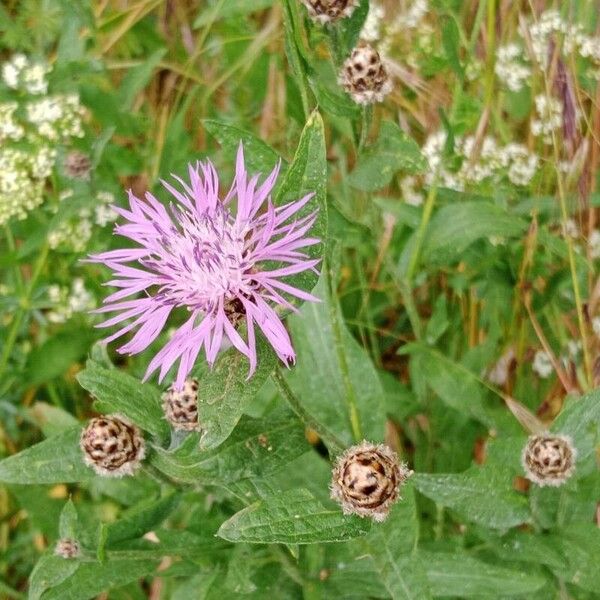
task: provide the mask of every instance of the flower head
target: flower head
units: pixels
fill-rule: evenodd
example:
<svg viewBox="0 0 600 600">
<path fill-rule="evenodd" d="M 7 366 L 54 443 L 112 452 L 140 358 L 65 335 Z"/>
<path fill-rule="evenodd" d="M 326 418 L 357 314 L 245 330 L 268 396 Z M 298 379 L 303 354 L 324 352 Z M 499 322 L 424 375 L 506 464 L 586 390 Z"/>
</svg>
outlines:
<svg viewBox="0 0 600 600">
<path fill-rule="evenodd" d="M 81 554 L 81 550 L 80 545 L 78 541 L 71 538 L 61 538 L 57 543 L 55 547 L 54 554 L 63 558 L 68 559 L 78 558 Z"/>
<path fill-rule="evenodd" d="M 570 437 L 565 435 L 546 433 L 531 435 L 522 451 L 521 462 L 528 479 L 540 486 L 548 486 L 557 487 L 562 485 L 574 474 L 577 452 Z"/>
<path fill-rule="evenodd" d="M 338 20 L 343 18 L 350 17 L 358 5 L 360 0 L 301 0 L 306 7 L 311 18 L 315 21 L 324 24 Z"/>
<path fill-rule="evenodd" d="M 237 156 L 235 181 L 224 198 L 220 200 L 218 174 L 210 161 L 189 166 L 189 183 L 175 176 L 182 189 L 178 190 L 166 182 L 162 183 L 175 200 L 166 208 L 149 192 L 142 201 L 129 191 L 129 210 L 113 207 L 128 222 L 115 228 L 115 232 L 136 242 L 139 247 L 110 251 L 91 257 L 91 261 L 103 263 L 113 270 L 114 278 L 108 283 L 120 289 L 106 298 L 98 312 L 118 312 L 99 327 L 108 327 L 134 319 L 104 341 L 111 341 L 137 328 L 136 335 L 117 350 L 122 353 L 136 354 L 146 349 L 159 335 L 172 311 L 177 308 L 186 308 L 190 315 L 148 365 L 146 377 L 160 368 L 160 382 L 178 360 L 176 388 L 180 390 L 202 348 L 210 366 L 214 363 L 225 338 L 250 361 L 250 376 L 257 367 L 256 326 L 261 330 L 281 360 L 287 364 L 296 360 L 290 339 L 274 306 L 295 309 L 284 294 L 303 300 L 317 300 L 313 296 L 285 282 L 282 278 L 316 268 L 319 260 L 310 258 L 300 250 L 319 243 L 320 239 L 304 237 L 316 220 L 316 211 L 290 221 L 313 197 L 313 193 L 276 208 L 269 199 L 279 171 L 279 164 L 259 186 L 259 174 L 249 178 L 244 163 L 243 149 L 241 144 Z M 238 330 L 244 323 L 246 327 L 245 340 Z"/>
<path fill-rule="evenodd" d="M 378 522 L 385 521 L 394 502 L 399 499 L 398 489 L 413 474 L 389 447 L 383 444 L 377 445 L 364 441 L 360 444 L 349 448 L 337 459 L 332 474 L 331 497 L 340 503 L 344 514 L 356 514 L 362 517 L 369 517 Z"/>
<path fill-rule="evenodd" d="M 178 390 L 172 385 L 162 396 L 163 409 L 166 419 L 175 430 L 192 431 L 201 429 L 198 417 L 198 408 L 197 408 L 199 384 L 198 380 L 191 378 L 186 379 L 182 390 Z"/>
</svg>

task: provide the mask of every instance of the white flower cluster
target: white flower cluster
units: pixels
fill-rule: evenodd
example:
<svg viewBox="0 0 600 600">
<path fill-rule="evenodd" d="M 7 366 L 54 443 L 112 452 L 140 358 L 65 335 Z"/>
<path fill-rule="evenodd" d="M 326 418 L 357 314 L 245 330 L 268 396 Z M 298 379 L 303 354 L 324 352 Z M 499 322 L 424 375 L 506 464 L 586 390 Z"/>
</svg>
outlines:
<svg viewBox="0 0 600 600">
<path fill-rule="evenodd" d="M 39 135 L 54 142 L 67 140 L 74 137 L 83 137 L 84 133 L 82 125 L 82 119 L 84 111 L 76 94 L 50 96 L 28 103 L 26 107 L 27 119 L 30 123 L 36 126 Z"/>
<path fill-rule="evenodd" d="M 92 236 L 93 224 L 102 227 L 115 221 L 118 215 L 110 206 L 115 200 L 111 192 L 101 191 L 96 194 L 96 203 L 93 210 L 87 207 L 80 208 L 73 216 L 63 219 L 48 235 L 48 241 L 50 248 L 55 249 L 59 248 L 76 252 L 82 252 L 86 250 L 88 243 Z M 73 190 L 67 190 L 60 195 L 61 202 L 73 196 Z"/>
<path fill-rule="evenodd" d="M 42 63 L 32 63 L 24 54 L 16 54 L 7 62 L 2 67 L 2 78 L 4 82 L 9 88 L 25 92 L 34 95 L 45 94 L 49 85 L 46 76 L 51 70 L 50 66 Z"/>
<path fill-rule="evenodd" d="M 581 57 L 590 59 L 596 63 L 600 63 L 600 37 L 587 35 L 581 25 L 566 22 L 557 10 L 551 9 L 541 14 L 537 22 L 531 24 L 529 28 L 529 34 L 532 50 L 536 60 L 541 65 L 546 67 L 548 61 L 550 42 L 554 38 L 560 37 L 563 41 L 563 49 L 566 54 L 577 52 Z"/>
<path fill-rule="evenodd" d="M 400 31 L 404 29 L 415 29 L 429 10 L 428 0 L 414 0 L 406 12 L 401 13 L 396 19 L 392 27 L 393 31 Z"/>
<path fill-rule="evenodd" d="M 20 93 L 17 100 L 0 103 L 0 226 L 13 218 L 25 219 L 29 212 L 42 204 L 45 181 L 51 174 L 55 163 L 59 145 L 69 142 L 72 138 L 84 136 L 82 121 L 84 112 L 77 95 L 47 95 L 48 83 L 46 77 L 50 70 L 49 66 L 31 62 L 24 55 L 18 54 L 1 66 L 2 83 L 7 87 Z"/>
<path fill-rule="evenodd" d="M 590 254 L 592 259 L 600 259 L 600 230 L 596 229 L 591 232 L 589 237 L 588 242 L 590 249 Z"/>
<path fill-rule="evenodd" d="M 76 313 L 89 311 L 95 307 L 95 301 L 93 296 L 86 288 L 83 279 L 79 278 L 74 278 L 71 289 L 56 284 L 49 286 L 47 291 L 49 300 L 53 306 L 51 310 L 46 313 L 48 321 L 55 323 L 64 323 Z"/>
<path fill-rule="evenodd" d="M 538 157 L 521 144 L 513 143 L 502 146 L 491 136 L 485 136 L 477 148 L 474 136 L 457 137 L 455 141 L 455 154 L 463 159 L 460 169 L 456 172 L 452 172 L 446 169 L 442 162 L 442 155 L 446 140 L 446 134 L 443 130 L 430 135 L 422 149 L 424 155 L 429 163 L 430 171 L 426 178 L 426 183 L 432 183 L 437 172 L 439 183 L 445 187 L 459 191 L 464 191 L 466 187 L 480 183 L 486 180 L 497 180 L 505 174 L 514 185 L 527 186 L 535 174 L 538 164 Z"/>
<path fill-rule="evenodd" d="M 562 106 L 559 100 L 555 98 L 546 96 L 545 94 L 540 94 L 535 97 L 535 105 L 538 118 L 531 121 L 531 130 L 533 135 L 537 137 L 542 137 L 544 143 L 548 144 L 552 143 L 552 133 L 561 127 L 563 121 L 562 114 L 563 116 Z"/>
<path fill-rule="evenodd" d="M 368 14 L 360 34 L 360 39 L 371 42 L 375 42 L 379 40 L 381 36 L 381 25 L 385 15 L 385 8 L 376 2 L 370 2 Z"/>
<path fill-rule="evenodd" d="M 533 371 L 541 378 L 547 378 L 551 375 L 553 371 L 553 367 L 552 362 L 549 356 L 546 352 L 542 350 L 538 350 L 535 354 L 532 366 Z"/>
<path fill-rule="evenodd" d="M 414 206 L 420 206 L 423 202 L 423 194 L 417 190 L 417 177 L 410 175 L 403 178 L 400 182 L 400 186 L 402 197 L 407 204 Z"/>
<path fill-rule="evenodd" d="M 531 68 L 522 63 L 523 55 L 523 49 L 518 45 L 514 43 L 510 43 L 499 47 L 496 53 L 495 72 L 499 80 L 510 90 L 516 92 L 521 90 L 531 75 Z"/>
</svg>

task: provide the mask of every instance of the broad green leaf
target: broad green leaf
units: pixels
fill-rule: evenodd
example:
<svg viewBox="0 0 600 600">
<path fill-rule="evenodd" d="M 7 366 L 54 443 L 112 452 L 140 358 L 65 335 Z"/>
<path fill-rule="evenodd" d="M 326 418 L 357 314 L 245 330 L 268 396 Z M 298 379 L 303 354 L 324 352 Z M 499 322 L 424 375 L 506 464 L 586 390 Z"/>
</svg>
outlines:
<svg viewBox="0 0 600 600">
<path fill-rule="evenodd" d="M 0 463 L 0 481 L 7 483 L 28 484 L 63 483 L 85 481 L 93 478 L 94 472 L 84 464 L 79 444 L 81 428 L 77 426 L 28 448 L 13 456 L 3 459 Z"/>
<path fill-rule="evenodd" d="M 359 6 L 357 7 L 349 18 L 340 19 L 333 25 L 337 30 L 337 35 L 335 41 L 335 45 L 339 45 L 340 59 L 345 60 L 349 55 L 353 48 L 355 48 L 359 40 L 360 34 L 368 15 L 369 9 L 369 0 L 360 0 Z"/>
<path fill-rule="evenodd" d="M 495 236 L 512 238 L 522 235 L 527 229 L 527 222 L 510 214 L 504 209 L 490 202 L 484 201 L 464 201 L 447 205 L 438 210 L 430 222 L 424 242 L 422 252 L 424 261 L 441 261 L 445 265 L 451 260 L 455 260 L 474 242 L 480 239 Z"/>
<path fill-rule="evenodd" d="M 148 83 L 152 77 L 154 70 L 162 59 L 166 52 L 166 48 L 161 48 L 144 58 L 141 64 L 129 70 L 121 83 L 118 96 L 120 105 L 124 111 L 131 109 L 135 100 L 136 96 Z"/>
<path fill-rule="evenodd" d="M 172 600 L 207 600 L 212 587 L 216 580 L 224 576 L 218 568 L 212 568 L 206 571 L 202 571 L 194 575 L 189 579 L 180 584 L 173 592 Z"/>
<path fill-rule="evenodd" d="M 356 166 L 349 177 L 349 181 L 352 186 L 363 191 L 374 191 L 384 187 L 390 183 L 395 173 L 401 170 L 411 173 L 423 172 L 427 167 L 426 162 L 420 151 L 419 146 L 392 121 L 382 121 L 381 130 L 377 141 L 360 155 Z"/>
<path fill-rule="evenodd" d="M 352 336 L 343 323 L 337 303 L 329 297 L 326 286 L 327 282 L 324 277 L 315 290 L 315 294 L 323 301 L 316 303 L 306 303 L 298 314 L 291 316 L 288 321 L 297 354 L 297 364 L 289 374 L 289 382 L 296 395 L 311 414 L 333 432 L 349 444 L 353 441 L 350 432 L 348 399 L 354 398 L 362 428 L 362 435 L 372 440 L 382 440 L 385 418 L 383 407 L 385 395 L 376 371 L 367 353 Z M 333 319 L 338 323 L 340 339 L 338 339 Z"/>
<path fill-rule="evenodd" d="M 83 358 L 94 339 L 94 334 L 87 328 L 79 328 L 70 327 L 50 338 L 40 346 L 33 349 L 29 355 L 25 375 L 27 384 L 33 386 L 49 381 L 63 374 L 74 363 Z"/>
<path fill-rule="evenodd" d="M 29 580 L 28 600 L 39 600 L 46 590 L 58 585 L 69 577 L 76 571 L 80 564 L 79 560 L 67 559 L 54 555 L 51 550 L 40 557 L 31 573 Z"/>
<path fill-rule="evenodd" d="M 316 81 L 313 85 L 313 90 L 320 106 L 326 112 L 341 117 L 355 118 L 359 116 L 360 110 L 357 104 L 347 95 L 339 92 L 339 90 L 333 91 L 326 86 Z"/>
<path fill-rule="evenodd" d="M 163 440 L 167 439 L 169 429 L 162 412 L 160 391 L 152 385 L 143 383 L 121 370 L 104 368 L 92 360 L 88 360 L 85 369 L 77 375 L 78 382 L 96 399 L 96 408 L 103 413 L 119 413 L 129 418 L 138 426 Z"/>
<path fill-rule="evenodd" d="M 202 429 L 200 448 L 206 450 L 216 447 L 224 441 L 231 433 L 241 417 L 248 404 L 256 395 L 275 367 L 276 357 L 268 343 L 260 337 L 257 341 L 258 364 L 255 373 L 248 380 L 248 362 L 245 356 L 233 348 L 220 355 L 214 367 L 210 369 L 202 362 L 191 373 L 201 381 L 198 393 L 198 414 Z"/>
<path fill-rule="evenodd" d="M 237 19 L 242 19 L 253 13 L 263 10 L 272 6 L 275 0 L 228 0 L 221 4 L 217 12 L 208 8 L 203 5 L 193 25 L 194 28 L 200 28 L 205 26 L 214 20 Z"/>
<path fill-rule="evenodd" d="M 36 402 L 32 407 L 27 410 L 28 416 L 42 431 L 46 437 L 50 437 L 78 424 L 78 421 L 71 414 L 64 410 L 44 402 Z"/>
<path fill-rule="evenodd" d="M 402 347 L 402 353 L 411 354 L 411 360 L 419 360 L 419 366 L 427 384 L 447 405 L 465 415 L 475 419 L 489 426 L 494 426 L 493 419 L 485 403 L 485 395 L 487 391 L 475 375 L 470 372 L 467 368 L 444 355 L 436 349 L 424 344 L 416 343 Z"/>
<path fill-rule="evenodd" d="M 471 557 L 464 553 L 452 553 L 428 552 L 420 551 L 419 556 L 425 568 L 433 596 L 454 597 L 471 597 L 478 598 L 491 597 L 496 598 L 530 594 L 544 586 L 546 580 L 542 576 L 528 572 L 489 564 Z"/>
<path fill-rule="evenodd" d="M 466 520 L 493 529 L 505 529 L 532 522 L 527 499 L 512 488 L 513 471 L 496 466 L 487 468 L 473 467 L 463 473 L 455 474 L 434 474 L 418 473 L 413 476 L 414 485 L 423 494 L 439 504 L 457 511 Z"/>
<path fill-rule="evenodd" d="M 231 542 L 305 544 L 343 541 L 362 536 L 370 530 L 370 522 L 355 516 L 344 516 L 338 507 L 326 507 L 305 489 L 298 489 L 277 494 L 259 501 L 237 513 L 223 524 L 218 532 L 219 536 Z"/>
<path fill-rule="evenodd" d="M 117 521 L 106 526 L 106 533 L 105 542 L 107 546 L 125 540 L 140 537 L 147 533 L 166 519 L 169 515 L 177 506 L 180 500 L 180 496 L 173 492 L 160 499 L 138 505 L 120 517 Z"/>
<path fill-rule="evenodd" d="M 206 119 L 201 122 L 206 129 L 221 145 L 225 151 L 234 156 L 241 141 L 244 147 L 244 156 L 247 169 L 252 173 L 261 173 L 266 176 L 273 170 L 280 158 L 276 151 L 263 141 L 252 134 L 230 123 L 212 119 Z M 283 173 L 286 167 L 286 163 L 282 159 L 281 172 Z"/>
<path fill-rule="evenodd" d="M 159 563 L 153 560 L 140 560 L 120 559 L 118 560 L 109 560 L 103 563 L 95 562 L 85 562 L 80 564 L 74 573 L 44 594 L 43 600 L 87 600 L 112 588 L 136 581 L 153 573 L 156 569 Z"/>
<path fill-rule="evenodd" d="M 373 559 L 373 564 L 391 598 L 395 600 L 425 600 L 430 597 L 429 588 L 422 563 L 415 554 L 419 532 L 419 524 L 413 485 L 409 482 L 401 489 L 402 497 L 393 507 L 387 520 L 380 526 L 372 530 L 370 534 L 365 538 L 366 546 Z"/>
<path fill-rule="evenodd" d="M 580 398 L 567 398 L 565 406 L 552 425 L 552 431 L 571 436 L 578 451 L 578 461 L 583 461 L 593 453 L 599 442 L 600 420 L 600 390 L 595 390 Z"/>
<path fill-rule="evenodd" d="M 285 467 L 290 462 L 307 451 L 308 448 L 301 423 L 287 413 L 284 417 L 264 419 L 243 418 L 238 426 L 225 442 L 212 450 L 202 450 L 195 442 L 195 438 L 190 435 L 190 442 L 186 442 L 177 449 L 172 451 L 156 448 L 151 460 L 157 468 L 178 481 L 189 483 L 210 483 L 222 485 L 242 479 L 263 477 Z"/>
<path fill-rule="evenodd" d="M 304 128 L 293 160 L 276 194 L 275 203 L 278 206 L 300 199 L 306 195 L 313 193 L 314 197 L 293 217 L 299 219 L 317 211 L 317 218 L 312 228 L 307 235 L 321 240 L 321 243 L 306 248 L 303 252 L 310 258 L 321 258 L 327 236 L 327 175 L 326 146 L 323 121 L 318 111 L 314 110 Z M 306 271 L 285 279 L 292 285 L 306 291 L 310 291 L 316 284 L 319 278 L 318 272 Z"/>
</svg>

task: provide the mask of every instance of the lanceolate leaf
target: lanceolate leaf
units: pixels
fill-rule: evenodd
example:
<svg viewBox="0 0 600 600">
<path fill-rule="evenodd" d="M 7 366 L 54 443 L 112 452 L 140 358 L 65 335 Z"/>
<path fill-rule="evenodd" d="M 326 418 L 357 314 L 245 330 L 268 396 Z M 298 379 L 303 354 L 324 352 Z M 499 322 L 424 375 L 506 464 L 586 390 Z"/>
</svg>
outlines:
<svg viewBox="0 0 600 600">
<path fill-rule="evenodd" d="M 266 543 L 307 544 L 323 542 L 338 542 L 362 536 L 369 531 L 370 522 L 355 516 L 344 516 L 338 507 L 326 507 L 306 490 L 299 489 L 271 496 L 257 502 L 237 513 L 222 525 L 218 532 L 218 536 L 233 542 Z"/>
<path fill-rule="evenodd" d="M 301 198 L 307 194 L 314 193 L 314 198 L 303 207 L 296 217 L 301 218 L 317 211 L 317 218 L 308 235 L 320 239 L 321 243 L 308 247 L 304 252 L 312 258 L 320 258 L 323 254 L 324 246 L 327 235 L 327 205 L 326 200 L 327 178 L 326 146 L 323 121 L 318 111 L 314 111 L 305 125 L 293 160 L 277 192 L 274 203 L 279 206 Z M 288 278 L 289 284 L 309 292 L 317 283 L 319 276 L 316 271 L 307 271 Z"/>
<path fill-rule="evenodd" d="M 211 483 L 221 485 L 248 478 L 262 477 L 281 469 L 308 449 L 302 426 L 293 416 L 287 414 L 279 418 L 271 418 L 267 420 L 246 418 L 242 420 L 232 435 L 219 447 L 209 451 L 201 450 L 193 439 L 176 450 L 170 452 L 157 447 L 151 460 L 156 467 L 171 477 L 179 481 L 189 483 Z"/>
<path fill-rule="evenodd" d="M 28 484 L 61 483 L 76 482 L 89 480 L 94 476 L 94 472 L 84 464 L 79 444 L 81 428 L 76 426 L 35 445 L 15 455 L 0 461 L 0 481 L 5 483 Z"/>
<path fill-rule="evenodd" d="M 78 374 L 77 378 L 81 385 L 86 389 L 97 399 L 96 406 L 99 411 L 105 413 L 120 413 L 132 420 L 139 427 L 156 435 L 163 440 L 168 437 L 168 427 L 161 408 L 161 395 L 159 389 L 151 385 L 142 383 L 135 378 L 120 370 L 104 368 L 94 361 L 88 360 L 85 370 Z"/>
<path fill-rule="evenodd" d="M 258 364 L 256 372 L 248 380 L 248 363 L 246 358 L 235 349 L 230 349 L 219 357 L 214 367 L 210 369 L 203 363 L 199 363 L 192 373 L 200 382 L 198 393 L 198 409 L 199 419 L 202 426 L 202 436 L 200 440 L 200 448 L 206 450 L 216 447 L 229 436 L 238 422 L 248 404 L 260 389 L 275 367 L 276 355 L 261 336 L 257 341 Z"/>
</svg>

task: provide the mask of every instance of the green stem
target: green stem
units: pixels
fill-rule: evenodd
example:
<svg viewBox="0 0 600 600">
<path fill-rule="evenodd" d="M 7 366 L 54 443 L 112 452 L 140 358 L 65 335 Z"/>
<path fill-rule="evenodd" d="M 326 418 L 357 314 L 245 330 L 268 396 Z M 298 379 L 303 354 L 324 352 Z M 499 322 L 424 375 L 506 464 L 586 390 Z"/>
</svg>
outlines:
<svg viewBox="0 0 600 600">
<path fill-rule="evenodd" d="M 360 138 L 359 142 L 358 151 L 360 153 L 366 144 L 371 125 L 373 113 L 372 105 L 362 106 L 361 117 L 362 115 Z"/>
<path fill-rule="evenodd" d="M 413 251 L 407 269 L 406 280 L 409 290 L 412 286 L 412 280 L 419 261 L 421 248 L 423 243 L 428 225 L 431 217 L 437 194 L 437 178 L 435 178 L 429 190 L 424 207 L 421 221 L 417 230 L 415 240 Z"/>
<path fill-rule="evenodd" d="M 23 296 L 21 297 L 19 309 L 15 315 L 10 329 L 6 338 L 2 354 L 0 358 L 0 381 L 4 374 L 20 329 L 22 322 L 30 307 L 31 296 L 35 287 L 38 278 L 45 264 L 49 251 L 49 247 L 47 242 L 42 248 Z"/>
<path fill-rule="evenodd" d="M 333 454 L 341 454 L 345 449 L 345 444 L 308 412 L 290 388 L 281 371 L 281 367 L 278 365 L 272 374 L 272 378 L 280 393 L 292 410 L 305 425 L 306 427 L 315 431 L 328 447 Z"/>
</svg>

